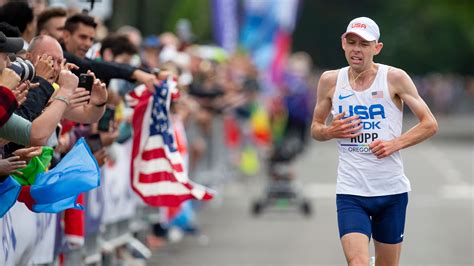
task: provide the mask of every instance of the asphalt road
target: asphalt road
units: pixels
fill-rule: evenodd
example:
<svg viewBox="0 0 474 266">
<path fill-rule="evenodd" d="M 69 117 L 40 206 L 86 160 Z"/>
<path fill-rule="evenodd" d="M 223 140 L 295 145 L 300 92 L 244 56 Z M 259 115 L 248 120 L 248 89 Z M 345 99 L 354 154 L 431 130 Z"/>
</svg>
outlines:
<svg viewBox="0 0 474 266">
<path fill-rule="evenodd" d="M 297 173 L 297 178 L 304 195 L 311 201 L 314 212 L 312 216 L 306 217 L 296 208 L 280 204 L 275 210 L 266 212 L 257 217 L 251 216 L 252 201 L 262 195 L 266 179 L 265 176 L 238 178 L 227 183 L 220 191 L 220 196 L 213 202 L 205 206 L 198 214 L 198 218 L 201 234 L 197 236 L 185 237 L 181 242 L 168 245 L 155 251 L 148 265 L 185 266 L 229 266 L 237 265 L 254 266 L 341 265 L 346 265 L 338 237 L 335 201 L 335 184 L 337 161 L 337 154 L 335 142 L 328 142 L 312 142 L 307 151 L 294 165 Z M 474 163 L 473 120 L 467 117 L 460 134 L 449 132 L 451 128 L 443 127 L 449 123 L 441 121 L 440 133 L 437 137 L 401 152 L 405 163 L 405 172 L 411 181 L 412 189 L 410 193 L 405 234 L 401 260 L 401 265 L 444 265 L 449 266 L 474 265 L 474 176 Z"/>
</svg>

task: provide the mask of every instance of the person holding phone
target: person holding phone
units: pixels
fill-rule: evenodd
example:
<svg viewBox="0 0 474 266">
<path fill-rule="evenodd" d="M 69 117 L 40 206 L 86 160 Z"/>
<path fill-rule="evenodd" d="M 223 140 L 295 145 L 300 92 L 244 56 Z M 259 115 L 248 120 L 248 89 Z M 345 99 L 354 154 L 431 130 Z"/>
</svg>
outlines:
<svg viewBox="0 0 474 266">
<path fill-rule="evenodd" d="M 90 72 L 88 74 L 92 76 L 93 82 L 91 93 L 84 88 L 78 87 L 78 78 L 70 70 L 75 67 L 70 64 L 66 64 L 62 53 L 62 49 L 57 40 L 49 36 L 37 36 L 32 41 L 28 49 L 27 57 L 37 64 L 40 60 L 46 69 L 49 67 L 52 74 L 50 78 L 54 83 L 52 83 L 44 78 L 40 79 L 40 86 L 31 91 L 23 105 L 14 112 L 28 121 L 32 121 L 36 119 L 50 108 L 55 102 L 61 101 L 68 105 L 64 112 L 60 112 L 61 118 L 65 118 L 72 121 L 82 123 L 93 123 L 98 121 L 104 112 L 107 98 L 107 91 L 105 85 Z M 70 86 L 71 80 L 75 80 L 74 87 L 72 95 L 66 99 L 62 98 L 60 92 L 66 87 Z M 5 152 L 9 154 L 22 147 L 12 143 L 5 146 Z M 30 141 L 21 141 L 18 144 L 24 145 Z M 46 137 L 46 141 L 51 135 L 52 131 Z M 42 139 L 41 143 L 46 144 Z M 57 84 L 56 88 L 52 84 Z M 54 125 L 57 126 L 58 120 Z"/>
<path fill-rule="evenodd" d="M 78 78 L 67 69 L 63 65 L 58 74 L 61 86 L 57 93 L 56 97 L 52 101 L 47 109 L 31 122 L 18 115 L 14 114 L 7 121 L 0 129 L 0 138 L 26 146 L 32 145 L 37 146 L 45 145 L 47 141 L 56 128 L 58 123 L 68 109 L 74 107 L 71 103 L 75 100 L 74 96 L 74 92 L 77 87 L 78 82 Z M 0 74 L 0 86 L 15 88 L 18 84 L 19 80 L 18 76 L 12 78 L 11 71 L 4 69 Z M 5 59 L 4 54 L 0 50 L 0 65 L 5 64 Z M 8 60 L 6 63 L 8 65 Z"/>
<path fill-rule="evenodd" d="M 47 35 L 33 37 L 25 57 L 34 64 L 36 71 L 36 75 L 32 82 L 38 87 L 29 91 L 28 96 L 25 101 L 14 113 L 30 121 L 32 121 L 39 116 L 50 101 L 57 88 L 61 85 L 58 80 L 62 62 L 64 58 L 62 49 L 57 40 Z M 102 115 L 107 97 L 107 92 L 104 86 L 100 87 L 100 80 L 97 85 L 93 76 L 93 85 L 94 89 L 91 88 L 92 94 L 84 89 L 77 89 L 74 94 L 71 103 L 76 107 L 88 104 L 86 97 L 91 97 L 90 102 L 90 106 L 79 108 L 69 111 L 64 117 L 74 121 L 84 123 L 92 123 L 98 121 Z M 77 66 L 70 64 L 66 64 L 69 70 L 74 70 Z M 6 36 L 11 38 L 16 36 Z"/>
</svg>

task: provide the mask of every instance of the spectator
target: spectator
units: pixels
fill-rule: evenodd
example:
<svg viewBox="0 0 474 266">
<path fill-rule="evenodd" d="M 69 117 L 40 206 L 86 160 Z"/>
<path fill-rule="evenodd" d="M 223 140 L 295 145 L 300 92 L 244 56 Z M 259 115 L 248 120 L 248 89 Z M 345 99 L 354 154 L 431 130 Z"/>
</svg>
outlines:
<svg viewBox="0 0 474 266">
<path fill-rule="evenodd" d="M 56 128 L 57 124 L 62 117 L 63 113 L 69 108 L 73 108 L 77 105 L 74 101 L 74 90 L 77 86 L 78 79 L 69 71 L 63 65 L 60 74 L 60 80 L 61 86 L 53 100 L 47 109 L 36 119 L 32 123 L 15 114 L 10 117 L 3 127 L 0 127 L 0 138 L 15 142 L 26 146 L 33 145 L 45 145 L 47 140 Z M 0 40 L 3 36 L 6 42 L 0 42 L 0 66 L 4 67 L 9 64 L 7 53 L 16 52 L 21 48 L 21 39 L 8 38 L 0 33 Z M 19 78 L 11 69 L 2 69 L 0 76 L 0 86 L 12 89 L 18 87 Z"/>
<path fill-rule="evenodd" d="M 0 20 L 18 28 L 21 32 L 21 36 L 25 41 L 23 49 L 26 50 L 29 43 L 35 35 L 36 31 L 36 25 L 34 21 L 34 17 L 33 10 L 29 7 L 27 3 L 23 2 L 8 2 L 0 8 Z"/>
<path fill-rule="evenodd" d="M 51 8 L 47 9 L 40 13 L 37 19 L 37 35 L 48 35 L 58 40 L 61 44 L 63 41 L 63 37 L 64 27 L 67 17 L 66 10 L 58 7 L 54 7 L 56 8 Z"/>
</svg>

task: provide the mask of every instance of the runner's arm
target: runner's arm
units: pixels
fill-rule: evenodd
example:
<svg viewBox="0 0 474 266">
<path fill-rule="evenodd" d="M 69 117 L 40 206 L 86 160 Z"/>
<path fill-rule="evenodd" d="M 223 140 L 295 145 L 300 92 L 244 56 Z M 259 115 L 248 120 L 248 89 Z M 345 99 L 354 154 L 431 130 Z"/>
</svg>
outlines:
<svg viewBox="0 0 474 266">
<path fill-rule="evenodd" d="M 401 99 L 408 106 L 418 119 L 419 121 L 416 125 L 404 133 L 399 137 L 395 139 L 400 149 L 406 148 L 421 142 L 426 139 L 434 135 L 438 129 L 438 125 L 436 120 L 426 103 L 420 96 L 415 85 L 412 80 L 406 72 L 400 69 L 393 68 L 389 71 L 388 78 L 389 86 L 394 89 L 394 91 Z"/>
<path fill-rule="evenodd" d="M 311 128 L 311 135 L 315 140 L 324 141 L 336 138 L 350 138 L 355 137 L 361 134 L 360 130 L 362 126 L 359 117 L 356 115 L 342 119 L 345 113 L 343 112 L 334 116 L 330 125 L 326 125 L 326 120 L 330 113 L 332 106 L 332 98 L 335 88 L 337 79 L 338 71 L 327 71 L 322 74 L 318 84 L 317 95 L 317 100 L 313 116 Z"/>
</svg>

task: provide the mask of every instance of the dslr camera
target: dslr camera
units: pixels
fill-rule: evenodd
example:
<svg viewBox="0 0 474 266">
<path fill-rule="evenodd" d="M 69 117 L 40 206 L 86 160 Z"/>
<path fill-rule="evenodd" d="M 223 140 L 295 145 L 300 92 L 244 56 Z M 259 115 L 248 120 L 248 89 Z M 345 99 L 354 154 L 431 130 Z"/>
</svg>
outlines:
<svg viewBox="0 0 474 266">
<path fill-rule="evenodd" d="M 19 57 L 16 57 L 14 61 L 13 59 L 9 67 L 8 68 L 12 69 L 14 71 L 19 75 L 22 82 L 25 81 L 31 81 L 35 76 L 35 69 L 33 63 L 28 60 L 25 60 Z"/>
</svg>

